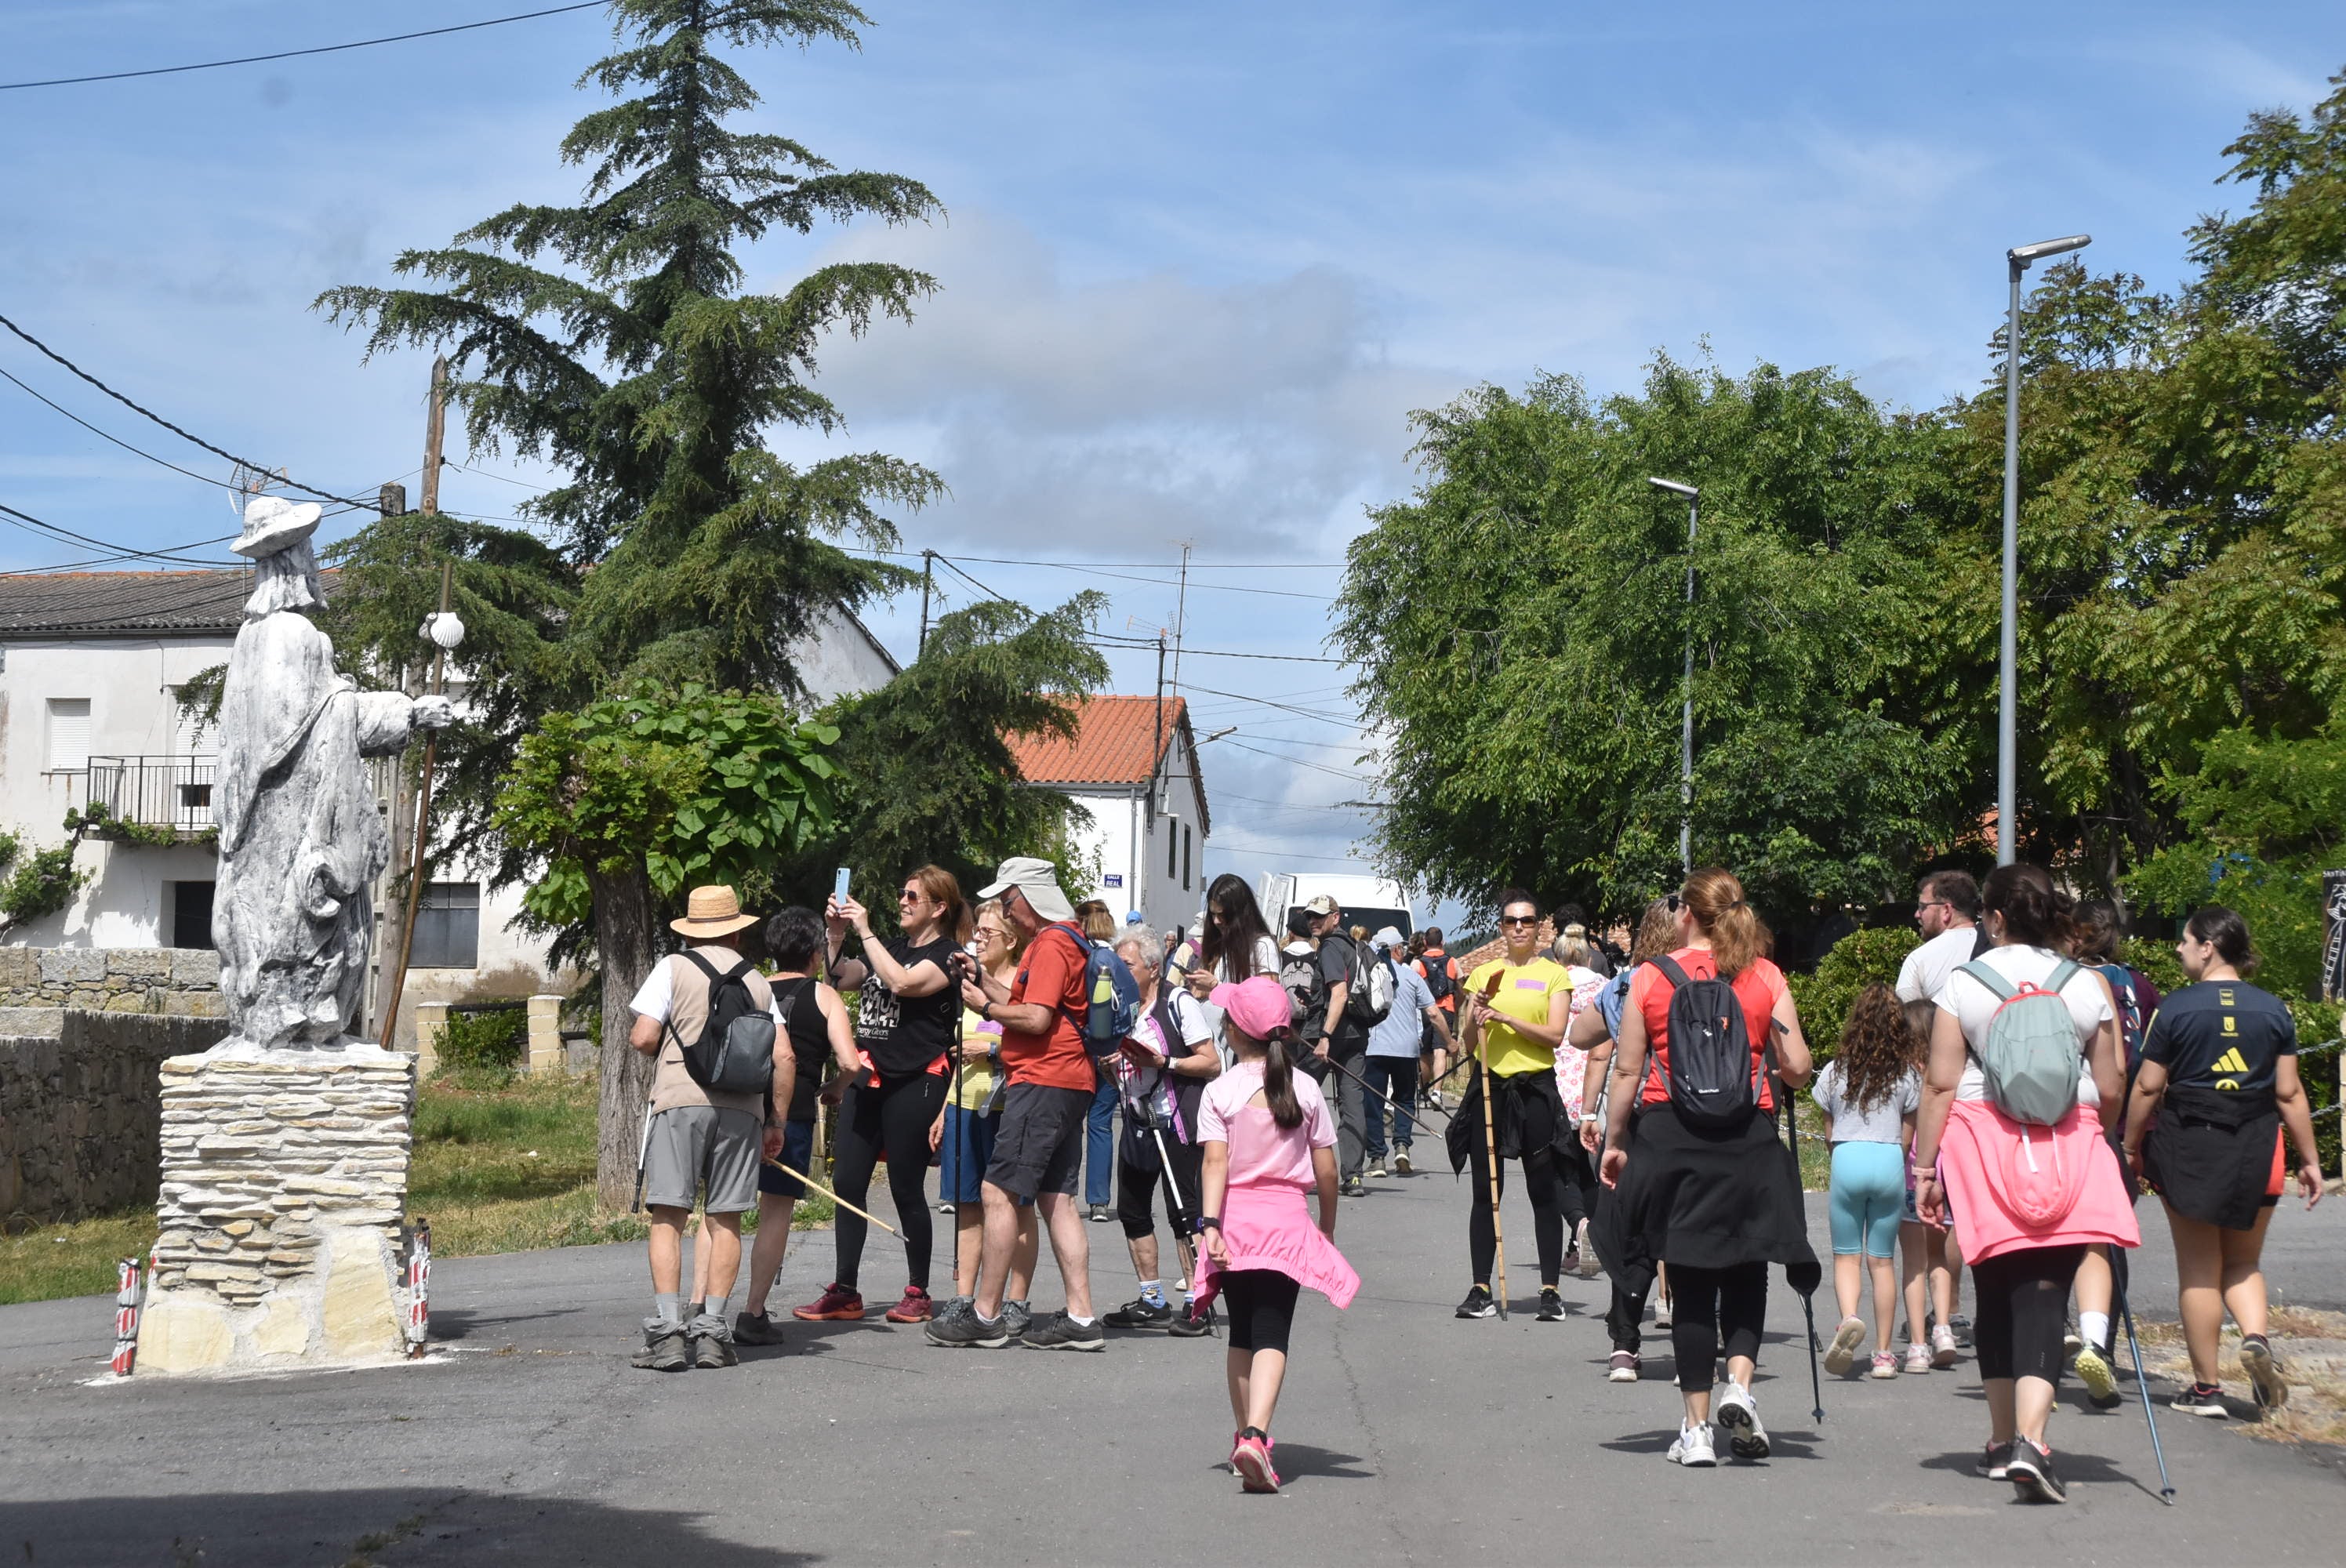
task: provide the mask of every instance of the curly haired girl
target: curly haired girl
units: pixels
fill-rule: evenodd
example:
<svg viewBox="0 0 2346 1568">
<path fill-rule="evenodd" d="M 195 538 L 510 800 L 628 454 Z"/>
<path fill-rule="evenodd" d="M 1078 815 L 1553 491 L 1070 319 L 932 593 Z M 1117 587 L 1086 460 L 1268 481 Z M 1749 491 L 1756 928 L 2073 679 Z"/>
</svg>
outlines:
<svg viewBox="0 0 2346 1568">
<path fill-rule="evenodd" d="M 1811 1095 L 1831 1119 L 1831 1219 L 1836 1293 L 1842 1316 L 1824 1363 L 1836 1376 L 1848 1373 L 1865 1335 L 1865 1323 L 1858 1314 L 1862 1273 L 1871 1273 L 1875 1317 L 1875 1346 L 1870 1375 L 1880 1380 L 1896 1377 L 1899 1364 L 1890 1349 L 1898 1297 L 1895 1247 L 1905 1199 L 1904 1166 L 1921 1093 L 1912 1031 L 1892 987 L 1873 983 L 1862 991 L 1851 1008 L 1835 1058 L 1818 1074 Z"/>
</svg>

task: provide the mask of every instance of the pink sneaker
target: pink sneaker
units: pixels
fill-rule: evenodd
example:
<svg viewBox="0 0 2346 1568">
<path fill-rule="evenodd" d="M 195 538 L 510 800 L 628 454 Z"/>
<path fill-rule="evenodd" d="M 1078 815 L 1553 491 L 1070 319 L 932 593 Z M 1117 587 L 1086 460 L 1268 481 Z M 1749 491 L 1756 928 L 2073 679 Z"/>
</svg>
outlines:
<svg viewBox="0 0 2346 1568">
<path fill-rule="evenodd" d="M 1933 1369 L 1934 1362 L 1933 1353 L 1929 1347 L 1918 1342 L 1909 1344 L 1904 1359 L 1903 1370 L 1907 1373 L 1927 1373 Z"/>
<path fill-rule="evenodd" d="M 792 1316 L 801 1321 L 858 1321 L 864 1317 L 864 1304 L 860 1294 L 835 1282 L 828 1286 L 817 1301 L 793 1308 Z"/>
<path fill-rule="evenodd" d="M 1232 1454 L 1232 1465 L 1241 1480 L 1243 1492 L 1250 1493 L 1276 1493 L 1280 1488 L 1280 1481 L 1272 1464 L 1270 1439 L 1250 1429 L 1241 1434 Z"/>
<path fill-rule="evenodd" d="M 1877 1380 L 1893 1379 L 1899 1375 L 1898 1359 L 1892 1352 L 1880 1351 L 1872 1354 L 1870 1376 Z"/>
</svg>

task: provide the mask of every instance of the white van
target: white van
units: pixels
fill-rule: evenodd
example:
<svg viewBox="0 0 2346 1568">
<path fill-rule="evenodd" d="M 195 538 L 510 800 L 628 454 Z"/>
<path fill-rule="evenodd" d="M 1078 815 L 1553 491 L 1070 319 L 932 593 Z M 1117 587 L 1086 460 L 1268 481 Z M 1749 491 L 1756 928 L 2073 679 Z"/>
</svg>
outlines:
<svg viewBox="0 0 2346 1568">
<path fill-rule="evenodd" d="M 1283 942 L 1289 913 L 1322 893 L 1333 898 L 1343 911 L 1343 927 L 1363 926 L 1372 936 L 1385 926 L 1393 927 L 1405 940 L 1415 931 L 1413 911 L 1406 890 L 1397 881 L 1363 875 L 1265 872 L 1261 877 L 1257 894 L 1265 918 Z"/>
</svg>

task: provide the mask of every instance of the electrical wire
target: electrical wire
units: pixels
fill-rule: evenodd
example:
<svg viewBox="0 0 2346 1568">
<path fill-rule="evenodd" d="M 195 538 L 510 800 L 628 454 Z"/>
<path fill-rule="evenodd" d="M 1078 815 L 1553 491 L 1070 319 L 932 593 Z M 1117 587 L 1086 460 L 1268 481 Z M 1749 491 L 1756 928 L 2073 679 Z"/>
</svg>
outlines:
<svg viewBox="0 0 2346 1568">
<path fill-rule="evenodd" d="M 539 17 L 598 7 L 605 0 L 585 0 L 579 4 L 566 5 L 532 12 L 404 34 L 342 44 L 281 51 L 230 59 L 51 79 L 0 83 L 0 91 L 75 85 L 176 74 L 343 51 L 494 26 Z"/>
<path fill-rule="evenodd" d="M 1336 665 L 1346 664 L 1347 660 L 1320 656 L 1294 656 L 1186 647 L 1179 650 L 1184 657 L 1208 657 L 1282 662 L 1304 662 Z M 1100 646 L 1122 649 L 1154 648 L 1158 646 L 1156 639 L 1116 639 L 1109 634 L 1095 634 L 1086 640 Z"/>
<path fill-rule="evenodd" d="M 42 403 L 94 434 L 133 453 L 180 474 L 232 491 L 239 488 L 229 482 L 186 469 L 125 442 L 64 408 L 5 370 L 0 370 L 0 376 Z"/>
<path fill-rule="evenodd" d="M 1314 711 L 1279 701 L 1214 690 L 1185 682 L 1182 688 L 1185 693 L 1191 692 L 1259 705 L 1321 722 L 1335 724 L 1348 728 L 1359 728 L 1359 719 Z"/>
<path fill-rule="evenodd" d="M 192 560 L 171 553 L 146 551 L 80 534 L 46 522 L 27 513 L 5 504 L 0 504 L 0 519 L 22 529 L 84 545 L 117 553 L 117 558 L 139 558 L 169 561 L 183 565 L 213 565 L 219 563 Z"/>
<path fill-rule="evenodd" d="M 1305 768 L 1353 782 L 1359 782 L 1362 776 L 1357 773 L 1289 756 L 1263 750 L 1231 738 L 1226 738 L 1224 743 L 1268 759 L 1280 761 L 1290 766 Z"/>
<path fill-rule="evenodd" d="M 191 443 L 256 472 L 267 472 L 265 465 L 258 464 L 194 435 L 117 392 L 37 339 L 5 316 L 0 314 L 0 325 L 66 370 L 150 421 Z M 311 495 L 362 509 L 372 509 L 378 504 L 333 494 L 286 479 L 279 483 Z"/>
</svg>

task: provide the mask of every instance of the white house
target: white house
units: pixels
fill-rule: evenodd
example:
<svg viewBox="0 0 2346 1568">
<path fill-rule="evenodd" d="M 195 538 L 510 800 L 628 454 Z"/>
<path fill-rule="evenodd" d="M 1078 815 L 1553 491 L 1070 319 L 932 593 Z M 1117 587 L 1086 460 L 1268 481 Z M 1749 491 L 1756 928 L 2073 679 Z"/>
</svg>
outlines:
<svg viewBox="0 0 2346 1568">
<path fill-rule="evenodd" d="M 247 568 L 173 572 L 92 573 L 0 578 L 0 829 L 18 835 L 26 849 L 64 842 L 66 812 L 101 804 L 113 820 L 136 826 L 85 838 L 75 861 L 91 876 L 67 911 L 13 928 L 0 942 L 40 947 L 209 947 L 216 858 L 208 840 L 216 738 L 182 718 L 175 689 L 227 660 L 250 586 Z M 408 1002 L 533 993 L 550 982 L 542 942 L 507 928 L 520 909 L 520 889 L 490 890 L 484 878 L 458 876 L 428 885 L 416 919 Z M 855 616 L 834 609 L 797 657 L 815 702 L 883 686 L 900 667 Z"/>
<path fill-rule="evenodd" d="M 1010 737 L 1011 747 L 1026 781 L 1059 790 L 1090 810 L 1092 824 L 1079 832 L 1080 848 L 1098 863 L 1099 880 L 1088 894 L 1107 903 L 1120 921 L 1133 909 L 1158 928 L 1193 924 L 1204 894 L 1203 856 L 1210 825 L 1193 732 L 1184 698 L 1111 695 L 1076 700 L 1077 733 L 1072 740 L 1055 735 Z"/>
</svg>

